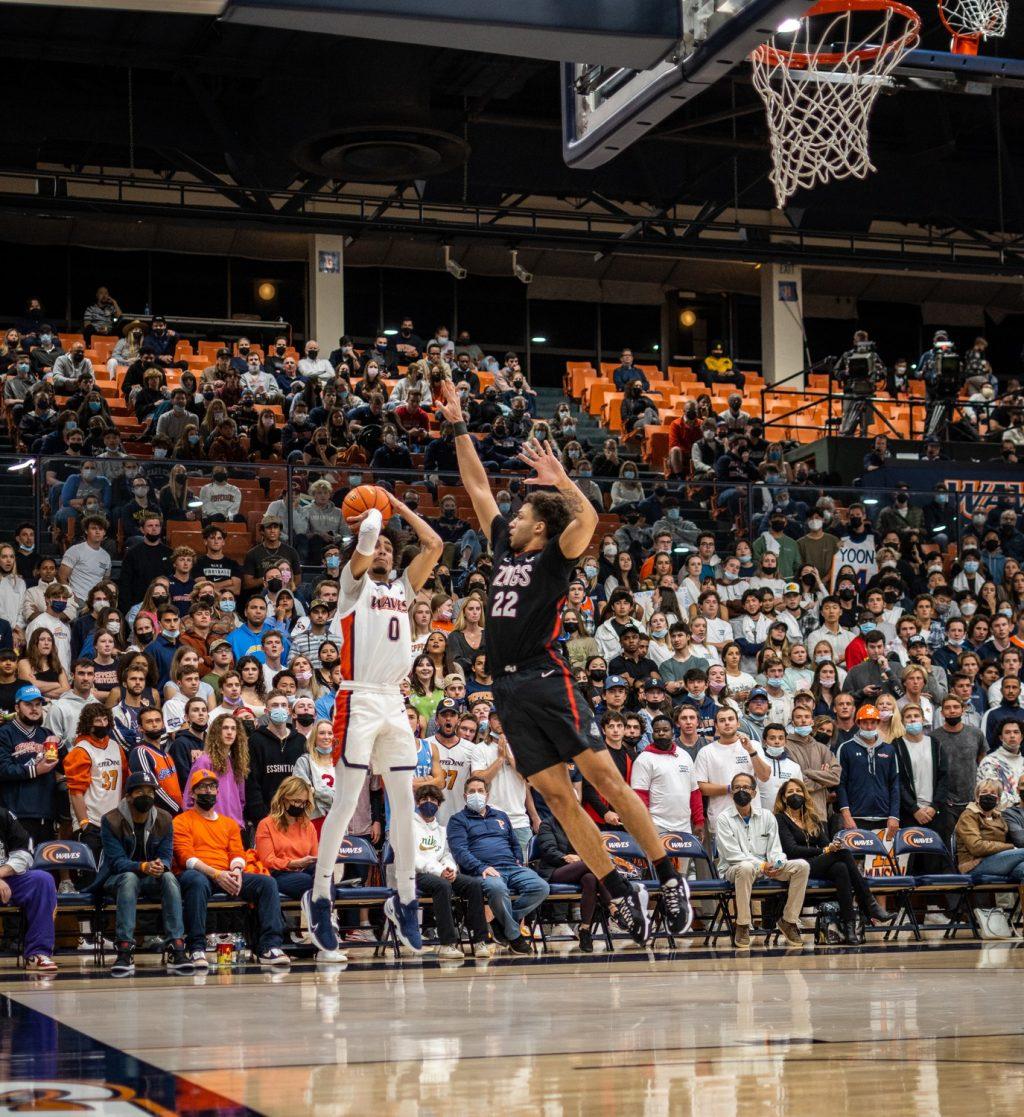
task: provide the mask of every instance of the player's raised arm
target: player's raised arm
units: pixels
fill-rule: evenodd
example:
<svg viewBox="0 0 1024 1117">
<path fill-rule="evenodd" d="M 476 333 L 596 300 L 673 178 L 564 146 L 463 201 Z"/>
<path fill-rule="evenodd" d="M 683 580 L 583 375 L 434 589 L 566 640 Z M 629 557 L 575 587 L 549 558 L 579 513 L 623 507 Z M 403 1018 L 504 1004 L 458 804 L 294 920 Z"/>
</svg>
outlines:
<svg viewBox="0 0 1024 1117">
<path fill-rule="evenodd" d="M 589 546 L 599 523 L 598 514 L 592 505 L 566 473 L 561 463 L 546 443 L 530 440 L 524 447 L 519 458 L 535 470 L 536 476 L 524 480 L 527 485 L 551 485 L 570 501 L 573 518 L 558 538 L 563 556 L 568 559 L 576 559 L 582 556 Z"/>
<path fill-rule="evenodd" d="M 443 402 L 439 408 L 445 419 L 453 424 L 457 457 L 462 482 L 471 499 L 480 527 L 490 544 L 491 524 L 499 511 L 490 489 L 486 471 L 478 455 L 473 441 L 467 429 L 457 389 L 450 380 L 443 380 L 442 385 Z"/>
<path fill-rule="evenodd" d="M 350 527 L 356 533 L 356 546 L 349 561 L 342 570 L 342 585 L 343 589 L 346 573 L 354 581 L 361 579 L 370 568 L 379 536 L 383 526 L 383 518 L 379 509 L 373 508 L 347 521 Z"/>
<path fill-rule="evenodd" d="M 444 546 L 443 540 L 426 521 L 395 496 L 391 496 L 392 509 L 412 527 L 420 547 L 419 553 L 409 564 L 405 572 L 414 591 L 421 589 L 432 573 L 443 552 Z"/>
</svg>

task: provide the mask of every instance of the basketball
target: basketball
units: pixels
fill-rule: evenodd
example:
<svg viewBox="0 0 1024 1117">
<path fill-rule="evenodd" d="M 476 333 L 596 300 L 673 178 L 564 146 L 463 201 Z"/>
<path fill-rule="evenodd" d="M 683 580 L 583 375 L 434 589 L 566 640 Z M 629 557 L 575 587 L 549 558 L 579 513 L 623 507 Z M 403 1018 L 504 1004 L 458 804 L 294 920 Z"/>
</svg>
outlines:
<svg viewBox="0 0 1024 1117">
<path fill-rule="evenodd" d="M 392 507 L 389 495 L 381 488 L 373 485 L 363 484 L 354 488 L 344 497 L 342 505 L 342 513 L 346 520 L 351 520 L 376 506 L 380 511 L 386 520 L 392 513 Z"/>
</svg>

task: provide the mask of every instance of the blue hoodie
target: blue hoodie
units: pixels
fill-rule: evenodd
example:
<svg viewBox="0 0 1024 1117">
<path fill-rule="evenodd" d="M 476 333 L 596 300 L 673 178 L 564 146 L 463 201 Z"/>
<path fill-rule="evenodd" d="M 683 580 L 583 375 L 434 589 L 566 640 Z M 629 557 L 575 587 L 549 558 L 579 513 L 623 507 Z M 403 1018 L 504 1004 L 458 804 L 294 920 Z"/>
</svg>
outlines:
<svg viewBox="0 0 1024 1117">
<path fill-rule="evenodd" d="M 839 744 L 836 755 L 841 767 L 840 782 L 836 789 L 838 809 L 848 809 L 855 818 L 882 820 L 900 817 L 900 790 L 896 747 L 879 739 L 872 749 L 867 746 L 858 735 Z"/>
<path fill-rule="evenodd" d="M 515 868 L 523 864 L 519 844 L 508 816 L 504 813 L 487 806 L 483 815 L 465 808 L 448 819 L 447 837 L 450 850 L 460 869 L 469 875 L 478 876 L 489 866 L 499 870 Z"/>
</svg>

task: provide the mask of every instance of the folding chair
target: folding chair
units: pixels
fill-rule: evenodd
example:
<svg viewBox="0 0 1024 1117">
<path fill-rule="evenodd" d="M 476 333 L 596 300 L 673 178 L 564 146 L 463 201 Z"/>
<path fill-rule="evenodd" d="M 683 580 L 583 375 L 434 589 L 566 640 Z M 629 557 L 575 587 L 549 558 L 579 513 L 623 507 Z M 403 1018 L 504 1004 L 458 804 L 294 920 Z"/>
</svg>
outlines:
<svg viewBox="0 0 1024 1117">
<path fill-rule="evenodd" d="M 891 936 L 897 936 L 900 930 L 909 926 L 916 937 L 920 937 L 918 924 L 910 903 L 910 898 L 916 885 L 915 878 L 900 874 L 898 864 L 879 836 L 870 830 L 856 828 L 841 830 L 836 836 L 857 856 L 882 858 L 893 875 L 881 877 L 866 876 L 865 879 L 873 896 L 891 896 L 897 906 L 897 918 L 895 923 L 876 928 L 865 923 L 865 931 L 882 931 L 884 941 L 888 942 Z"/>
<path fill-rule="evenodd" d="M 934 906 L 934 910 L 945 909 L 939 901 L 945 895 L 956 896 L 956 904 L 943 930 L 943 938 L 955 938 L 957 930 L 968 929 L 976 939 L 981 935 L 969 898 L 974 883 L 969 876 L 958 872 L 949 848 L 935 831 L 922 827 L 907 827 L 899 830 L 894 838 L 893 857 L 918 853 L 932 854 L 942 859 L 949 872 L 914 874 L 915 885 L 914 896 L 924 897 L 926 914 Z M 915 928 L 915 938 L 921 940 L 920 931 Z"/>
<path fill-rule="evenodd" d="M 570 941 L 574 936 L 548 936 L 544 929 L 543 914 L 549 915 L 552 923 L 557 922 L 557 912 L 552 910 L 558 905 L 581 904 L 583 897 L 580 888 L 575 884 L 549 882 L 549 897 L 527 916 L 526 923 L 532 935 L 539 930 L 539 942 L 541 951 L 546 951 L 549 939 L 553 941 Z M 592 933 L 595 926 L 599 928 L 609 951 L 613 949 L 608 910 L 599 898 L 595 910 L 593 923 L 590 928 Z M 535 859 L 536 838 L 532 836 L 527 847 L 526 863 L 530 866 Z"/>
<path fill-rule="evenodd" d="M 382 866 L 376 850 L 368 838 L 354 835 L 346 835 L 341 844 L 335 864 L 355 866 L 363 870 L 361 875 L 349 881 L 343 880 L 337 884 L 335 907 L 383 907 L 384 902 L 395 894 L 393 889 L 383 886 L 367 885 L 363 883 L 373 868 L 382 873 Z M 384 932 L 374 951 L 374 956 L 378 956 L 391 944 L 396 958 L 400 953 L 397 937 L 389 921 L 384 918 Z"/>
<path fill-rule="evenodd" d="M 54 840 L 40 843 L 35 849 L 32 868 L 56 874 L 71 871 L 75 876 L 76 892 L 58 895 L 58 911 L 74 912 L 80 922 L 86 918 L 90 922 L 94 961 L 102 965 L 103 961 L 102 927 L 103 897 L 88 889 L 82 889 L 80 874 L 95 878 L 97 868 L 95 859 L 91 849 L 83 843 L 75 841 Z"/>
<path fill-rule="evenodd" d="M 464 917 L 464 904 L 458 896 L 452 895 L 452 914 L 460 946 L 471 946 L 471 937 Z M 393 846 L 387 840 L 383 843 L 380 855 L 380 863 L 386 877 L 387 868 L 394 863 L 395 858 Z M 433 905 L 432 898 L 418 893 L 418 902 L 421 910 L 426 914 L 428 908 L 432 909 Z M 434 920 L 434 938 L 429 940 L 431 945 L 438 944 L 436 933 L 436 920 Z M 423 942 L 427 943 L 428 939 L 424 936 Z"/>
<path fill-rule="evenodd" d="M 633 836 L 626 831 L 617 830 L 601 832 L 602 841 L 615 866 L 626 871 L 634 880 L 639 873 L 638 883 L 642 884 L 649 896 L 658 902 L 661 894 L 661 886 L 659 881 L 653 877 L 653 871 L 645 852 Z M 606 942 L 611 946 L 613 935 L 609 926 L 606 935 Z"/>
<path fill-rule="evenodd" d="M 689 832 L 668 832 L 661 835 L 666 855 L 674 859 L 706 862 L 713 879 L 687 881 L 692 903 L 704 899 L 715 901 L 716 907 L 709 925 L 705 929 L 703 945 L 706 946 L 721 933 L 719 929 L 724 923 L 731 936 L 732 926 L 727 904 L 733 893 L 733 887 L 727 880 L 715 878 L 715 868 L 711 858 L 698 838 Z M 671 949 L 675 949 L 675 938 L 667 925 L 662 894 L 657 895 L 652 924 L 651 946 L 655 944 L 660 936 L 664 935 Z M 691 936 L 700 933 L 690 931 Z"/>
</svg>

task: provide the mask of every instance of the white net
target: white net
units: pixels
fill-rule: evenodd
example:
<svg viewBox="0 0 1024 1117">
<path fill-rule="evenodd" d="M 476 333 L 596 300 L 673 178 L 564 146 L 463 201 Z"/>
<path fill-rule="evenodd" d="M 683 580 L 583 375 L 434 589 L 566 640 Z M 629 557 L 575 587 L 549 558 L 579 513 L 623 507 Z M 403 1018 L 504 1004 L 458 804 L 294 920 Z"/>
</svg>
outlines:
<svg viewBox="0 0 1024 1117">
<path fill-rule="evenodd" d="M 901 4 L 883 5 L 884 0 L 824 0 L 806 14 L 794 35 L 785 35 L 786 47 L 778 46 L 779 34 L 751 54 L 753 82 L 766 106 L 772 166 L 770 177 L 779 209 L 799 189 L 849 177 L 863 178 L 874 169 L 868 149 L 868 120 L 879 91 L 889 83 L 889 76 L 906 52 L 916 44 L 919 21 L 915 13 Z"/>
<path fill-rule="evenodd" d="M 1008 4 L 1007 0 L 943 0 L 940 6 L 940 13 L 947 28 L 955 35 L 978 36 L 985 39 L 1003 37 L 1006 33 Z"/>
</svg>

